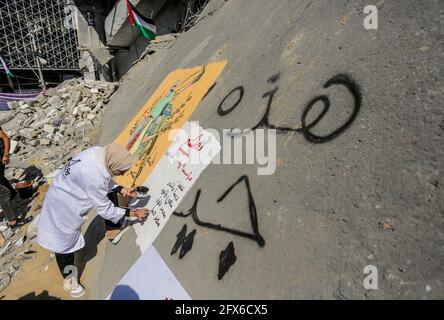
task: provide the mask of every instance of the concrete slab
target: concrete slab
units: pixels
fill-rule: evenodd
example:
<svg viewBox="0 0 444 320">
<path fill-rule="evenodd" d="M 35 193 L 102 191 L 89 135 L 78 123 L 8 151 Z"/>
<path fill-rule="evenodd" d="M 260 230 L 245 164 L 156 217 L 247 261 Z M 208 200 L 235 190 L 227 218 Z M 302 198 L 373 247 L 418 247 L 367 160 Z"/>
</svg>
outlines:
<svg viewBox="0 0 444 320">
<path fill-rule="evenodd" d="M 100 143 L 110 142 L 120 133 L 169 72 L 181 67 L 189 67 L 223 59 L 229 62 L 214 87 L 201 102 L 191 117 L 205 128 L 225 129 L 232 128 L 253 128 L 262 118 L 270 104 L 269 123 L 285 129 L 277 134 L 277 169 L 272 176 L 259 176 L 255 165 L 210 165 L 178 208 L 185 213 L 193 205 L 197 191 L 202 190 L 197 209 L 199 220 L 253 234 L 247 185 L 239 183 L 221 203 L 216 200 L 241 177 L 247 175 L 257 214 L 258 229 L 266 244 L 262 247 L 255 240 L 201 226 L 191 217 L 173 217 L 153 245 L 192 298 L 227 299 L 295 298 L 310 299 L 444 298 L 442 242 L 443 203 L 441 166 L 444 156 L 441 146 L 442 84 L 440 35 L 438 12 L 443 10 L 441 1 L 379 2 L 379 30 L 366 30 L 363 25 L 365 1 L 232 1 L 212 0 L 202 14 L 197 25 L 177 39 L 169 50 L 151 55 L 136 65 L 127 75 L 107 108 Z M 117 247 L 108 248 L 101 273 L 99 296 L 104 298 L 137 258 L 135 234 L 128 234 Z M 362 100 L 359 111 L 349 126 L 331 139 L 319 139 L 300 130 L 304 111 L 313 106 L 305 121 L 310 124 L 322 110 L 323 97 L 329 97 L 330 109 L 311 131 L 316 136 L 327 136 L 345 124 L 359 104 L 352 94 L 357 86 Z M 196 231 L 193 247 L 183 259 L 169 255 L 183 224 Z M 217 279 L 220 253 L 232 241 L 237 259 L 221 280 Z M 363 268 L 374 264 L 378 269 L 379 290 L 365 290 Z M 229 110 L 238 100 L 238 104 L 226 115 L 218 115 L 218 107 Z M 241 96 L 228 96 L 235 88 Z M 394 228 L 383 228 L 387 220 Z"/>
</svg>

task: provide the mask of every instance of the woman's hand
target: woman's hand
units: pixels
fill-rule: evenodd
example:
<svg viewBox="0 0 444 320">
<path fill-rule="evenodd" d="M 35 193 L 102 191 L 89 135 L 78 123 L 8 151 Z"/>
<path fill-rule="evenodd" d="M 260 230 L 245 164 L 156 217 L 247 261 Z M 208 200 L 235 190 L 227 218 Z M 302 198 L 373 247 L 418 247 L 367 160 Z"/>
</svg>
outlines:
<svg viewBox="0 0 444 320">
<path fill-rule="evenodd" d="M 122 190 L 120 192 L 121 194 L 131 198 L 133 198 L 137 196 L 136 190 L 135 192 L 134 188 L 122 188 Z"/>
<path fill-rule="evenodd" d="M 129 216 L 132 217 L 137 217 L 138 220 L 141 221 L 145 220 L 148 214 L 148 209 L 144 208 L 136 208 L 138 209 L 134 209 L 130 210 L 130 212 Z"/>
<path fill-rule="evenodd" d="M 10 159 L 9 155 L 5 154 L 2 159 L 2 162 L 6 165 L 10 163 Z"/>
</svg>

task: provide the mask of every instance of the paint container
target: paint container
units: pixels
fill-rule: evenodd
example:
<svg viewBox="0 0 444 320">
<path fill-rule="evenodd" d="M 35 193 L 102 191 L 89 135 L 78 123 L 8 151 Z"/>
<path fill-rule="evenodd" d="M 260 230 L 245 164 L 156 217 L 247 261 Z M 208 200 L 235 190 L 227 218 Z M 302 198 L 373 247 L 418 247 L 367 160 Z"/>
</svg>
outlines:
<svg viewBox="0 0 444 320">
<path fill-rule="evenodd" d="M 148 194 L 149 188 L 145 186 L 139 186 L 134 189 L 136 193 L 136 198 L 138 199 L 142 199 L 146 198 Z"/>
<path fill-rule="evenodd" d="M 24 182 L 20 182 L 15 185 L 15 189 L 17 190 L 19 194 L 22 199 L 27 199 L 33 196 L 33 185 L 32 181 L 22 181 Z"/>
</svg>

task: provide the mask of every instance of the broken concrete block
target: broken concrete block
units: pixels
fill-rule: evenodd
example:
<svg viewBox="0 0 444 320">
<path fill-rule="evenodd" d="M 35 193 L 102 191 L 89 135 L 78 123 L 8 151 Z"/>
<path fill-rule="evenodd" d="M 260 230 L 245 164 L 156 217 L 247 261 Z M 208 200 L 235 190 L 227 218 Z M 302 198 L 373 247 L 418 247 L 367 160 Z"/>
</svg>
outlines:
<svg viewBox="0 0 444 320">
<path fill-rule="evenodd" d="M 92 129 L 93 125 L 91 122 L 87 121 L 82 121 L 78 123 L 75 128 L 75 134 L 78 135 L 84 135 L 86 134 Z"/>
<path fill-rule="evenodd" d="M 18 141 L 12 140 L 10 142 L 10 154 L 14 154 L 17 150 L 18 145 Z"/>
<path fill-rule="evenodd" d="M 57 111 L 57 108 L 54 107 L 50 109 L 49 110 L 46 115 L 48 117 L 49 117 L 54 114 L 57 113 L 58 109 Z"/>
<path fill-rule="evenodd" d="M 43 94 L 39 94 L 34 100 L 36 102 L 40 104 L 43 104 L 46 99 L 46 98 Z"/>
<path fill-rule="evenodd" d="M 1 111 L 0 114 L 0 126 L 4 124 L 9 122 L 10 121 L 14 118 L 15 114 L 13 111 Z"/>
<path fill-rule="evenodd" d="M 75 107 L 78 103 L 81 97 L 81 92 L 79 91 L 74 91 L 74 92 L 71 96 L 69 101 L 68 101 L 66 109 L 69 111 L 67 112 L 72 112 Z"/>
<path fill-rule="evenodd" d="M 54 107 L 60 105 L 61 100 L 59 96 L 56 95 L 51 97 L 47 100 L 47 103 Z"/>
<path fill-rule="evenodd" d="M 30 140 L 29 142 L 28 140 L 28 145 L 35 147 L 39 145 L 39 141 L 37 140 Z"/>
<path fill-rule="evenodd" d="M 104 105 L 102 100 L 100 100 L 96 106 L 92 111 L 94 113 L 98 113 L 100 111 L 103 106 Z"/>
<path fill-rule="evenodd" d="M 15 136 L 17 133 L 17 131 L 13 130 L 8 130 L 4 132 L 7 134 L 6 135 L 11 138 Z"/>
<path fill-rule="evenodd" d="M 28 108 L 26 109 L 20 109 L 20 112 L 24 114 L 27 114 L 32 113 L 32 110 Z"/>
<path fill-rule="evenodd" d="M 18 108 L 19 107 L 17 102 L 15 101 L 10 101 L 8 102 L 7 103 L 8 107 L 12 110 L 14 110 Z"/>
<path fill-rule="evenodd" d="M 52 88 L 54 87 L 47 89 L 45 93 L 43 94 L 48 97 L 54 96 L 58 93 L 57 92 L 56 88 Z"/>
<path fill-rule="evenodd" d="M 40 144 L 44 146 L 48 146 L 52 143 L 51 142 L 49 139 L 45 138 L 44 138 L 40 140 Z"/>
<path fill-rule="evenodd" d="M 88 107 L 84 105 L 79 105 L 78 107 L 78 111 L 81 113 L 90 113 L 92 111 L 91 108 Z"/>
<path fill-rule="evenodd" d="M 38 224 L 40 217 L 40 215 L 37 215 L 29 225 L 28 229 L 27 230 L 27 236 L 31 239 L 35 238 L 37 235 L 37 230 Z"/>
<path fill-rule="evenodd" d="M 34 124 L 34 119 L 30 118 L 28 118 L 28 119 L 24 121 L 23 126 L 25 127 L 29 127 L 33 122 Z"/>
<path fill-rule="evenodd" d="M 58 133 L 54 136 L 54 141 L 57 142 L 61 142 L 64 138 L 64 136 L 62 134 Z"/>
<path fill-rule="evenodd" d="M 32 128 L 36 129 L 41 127 L 45 124 L 50 122 L 52 120 L 49 118 L 45 118 L 40 121 L 36 122 L 32 125 Z"/>
<path fill-rule="evenodd" d="M 73 108 L 72 114 L 74 115 L 78 115 L 79 114 L 79 110 L 78 112 L 79 107 L 77 106 Z"/>
<path fill-rule="evenodd" d="M 61 134 L 62 134 L 66 131 L 67 127 L 67 125 L 62 123 L 59 128 L 60 135 Z"/>
<path fill-rule="evenodd" d="M 63 87 L 57 90 L 58 95 L 59 94 L 62 94 L 67 93 L 69 89 L 65 87 Z"/>
<path fill-rule="evenodd" d="M 19 131 L 19 134 L 27 139 L 31 139 L 36 137 L 37 135 L 37 131 L 32 129 L 23 129 Z"/>
<path fill-rule="evenodd" d="M 66 136 L 70 136 L 74 135 L 74 129 L 72 127 L 68 127 L 65 131 L 64 133 Z"/>
<path fill-rule="evenodd" d="M 50 125 L 46 124 L 43 127 L 43 131 L 48 132 L 46 133 L 52 134 L 54 133 L 56 128 Z"/>
</svg>

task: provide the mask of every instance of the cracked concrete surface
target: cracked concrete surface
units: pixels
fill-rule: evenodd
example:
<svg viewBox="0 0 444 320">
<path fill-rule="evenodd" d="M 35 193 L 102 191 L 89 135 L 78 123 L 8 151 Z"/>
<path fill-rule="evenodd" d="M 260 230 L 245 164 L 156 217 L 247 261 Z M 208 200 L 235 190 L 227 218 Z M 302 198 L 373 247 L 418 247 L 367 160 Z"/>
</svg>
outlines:
<svg viewBox="0 0 444 320">
<path fill-rule="evenodd" d="M 203 190 L 197 209 L 202 220 L 247 231 L 251 230 L 245 187 L 241 186 L 223 202 L 217 204 L 216 199 L 242 175 L 248 175 L 257 211 L 260 231 L 267 243 L 261 248 L 254 241 L 198 226 L 190 218 L 172 217 L 154 245 L 191 297 L 195 299 L 313 299 L 444 298 L 444 256 L 442 166 L 444 156 L 442 146 L 443 50 L 442 21 L 444 6 L 442 1 L 379 1 L 379 30 L 367 31 L 363 26 L 365 1 L 314 1 L 278 0 L 236 1 L 212 0 L 202 13 L 198 24 L 172 42 L 170 48 L 161 50 L 139 62 L 125 77 L 104 115 L 99 143 L 110 143 L 138 111 L 168 73 L 177 69 L 225 59 L 229 62 L 215 85 L 191 116 L 205 128 L 251 128 L 262 118 L 268 99 L 262 95 L 278 87 L 271 106 L 269 121 L 276 126 L 298 128 L 304 107 L 315 96 L 328 95 L 331 103 L 330 110 L 312 131 L 322 136 L 339 127 L 351 113 L 353 105 L 351 95 L 342 86 L 322 87 L 328 80 L 338 74 L 348 74 L 360 86 L 363 105 L 351 126 L 335 139 L 319 144 L 308 142 L 301 133 L 277 133 L 277 170 L 272 176 L 258 176 L 253 165 L 210 165 L 179 207 L 180 212 L 191 208 L 197 189 Z M 95 297 L 104 298 L 139 256 L 132 230 L 117 247 L 101 242 L 96 269 L 88 278 L 95 280 Z M 182 259 L 169 255 L 177 234 L 186 222 L 189 230 L 197 229 L 192 250 Z M 240 104 L 226 116 L 217 115 L 218 105 L 231 90 L 242 85 L 245 92 Z M 225 249 L 232 240 L 238 259 L 221 281 L 217 279 L 220 252 Z M 379 290 L 367 290 L 363 287 L 364 267 L 371 264 L 379 269 Z M 275 74 L 281 75 L 274 84 L 266 81 Z M 319 102 L 312 112 L 321 112 Z"/>
</svg>

